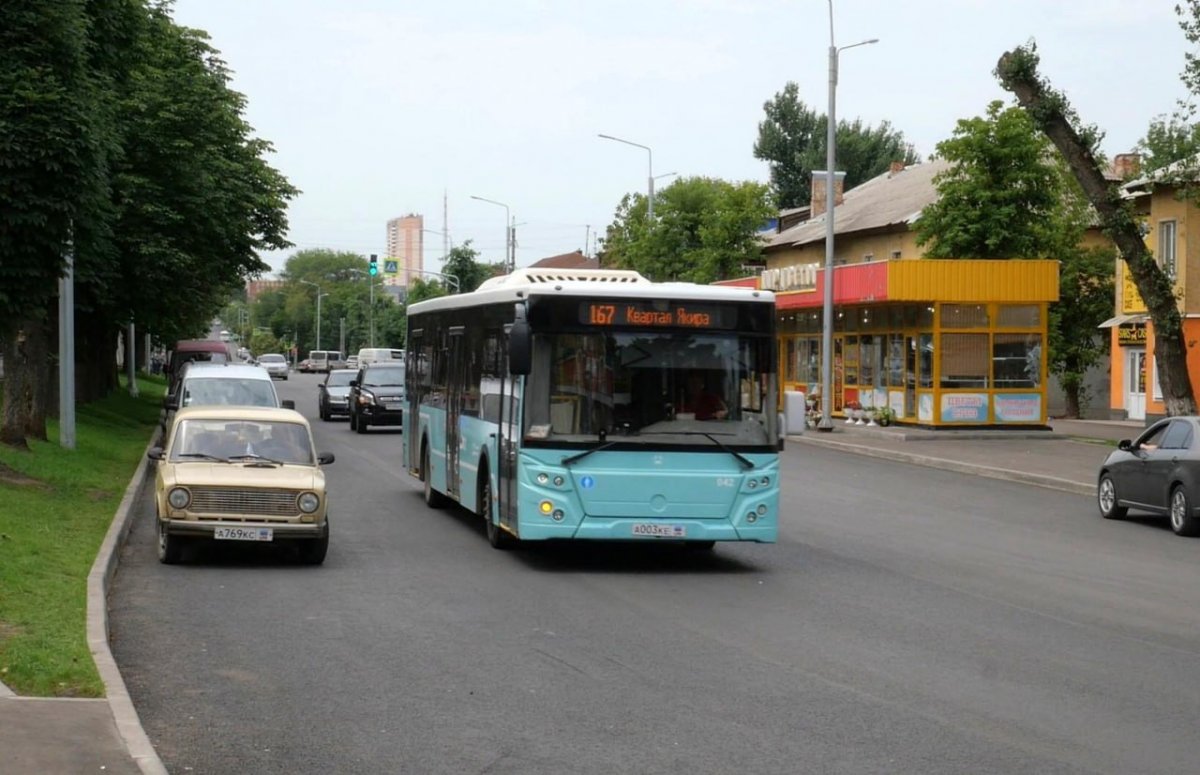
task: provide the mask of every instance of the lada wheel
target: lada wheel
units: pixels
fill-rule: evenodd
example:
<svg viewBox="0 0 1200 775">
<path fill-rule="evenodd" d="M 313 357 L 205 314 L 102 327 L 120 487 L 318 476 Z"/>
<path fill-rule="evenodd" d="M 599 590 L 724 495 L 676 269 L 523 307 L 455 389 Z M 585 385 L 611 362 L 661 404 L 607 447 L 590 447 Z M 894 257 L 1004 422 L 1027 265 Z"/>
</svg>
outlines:
<svg viewBox="0 0 1200 775">
<path fill-rule="evenodd" d="M 359 416 L 356 425 L 355 430 L 359 433 L 364 435 L 367 431 L 369 425 L 365 417 Z"/>
<path fill-rule="evenodd" d="M 156 519 L 158 526 L 158 533 L 157 552 L 159 561 L 164 564 L 177 564 L 182 560 L 183 539 L 179 536 L 171 535 L 168 531 L 167 522 L 161 519 Z"/>
<path fill-rule="evenodd" d="M 327 516 L 324 534 L 320 538 L 301 540 L 298 546 L 301 563 L 308 565 L 319 565 L 323 563 L 326 557 L 329 543 L 329 524 Z"/>
</svg>

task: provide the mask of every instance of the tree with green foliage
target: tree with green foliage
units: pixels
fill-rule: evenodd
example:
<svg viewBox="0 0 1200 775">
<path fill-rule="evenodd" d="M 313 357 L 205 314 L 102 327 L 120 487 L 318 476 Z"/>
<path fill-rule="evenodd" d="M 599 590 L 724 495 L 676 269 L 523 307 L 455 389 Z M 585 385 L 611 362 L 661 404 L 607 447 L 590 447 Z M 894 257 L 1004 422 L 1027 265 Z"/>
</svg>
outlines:
<svg viewBox="0 0 1200 775">
<path fill-rule="evenodd" d="M 994 101 L 984 115 L 958 121 L 952 137 L 937 144 L 937 155 L 952 165 L 933 179 L 940 197 L 924 209 L 914 228 L 927 257 L 992 259 L 1049 258 L 1060 260 L 1060 300 L 1050 308 L 1048 362 L 1064 391 L 1068 416 L 1078 416 L 1085 401 L 1084 376 L 1107 352 L 1096 327 L 1112 314 L 1114 272 L 1111 251 L 1080 247 L 1092 213 L 1057 153 L 1024 110 Z"/>
<path fill-rule="evenodd" d="M 800 100 L 798 84 L 788 81 L 785 88 L 762 106 L 767 117 L 758 125 L 758 134 L 753 151 L 755 157 L 769 163 L 772 190 L 779 208 L 803 207 L 810 203 L 812 172 L 827 167 L 827 119 Z M 846 172 L 845 186 L 847 190 L 888 170 L 892 162 L 916 163 L 921 160 L 901 133 L 885 120 L 873 128 L 857 119 L 851 122 L 839 121 L 835 133 L 838 170 Z"/>
<path fill-rule="evenodd" d="M 486 280 L 493 276 L 493 268 L 489 265 L 478 261 L 479 252 L 471 247 L 471 239 L 450 250 L 443 266 L 442 273 L 456 278 L 458 282 L 458 293 L 468 293 L 474 291 Z"/>
<path fill-rule="evenodd" d="M 104 117 L 89 59 L 87 4 L 81 0 L 48 3 L 35 0 L 15 0 L 5 5 L 0 32 L 0 154 L 0 353 L 4 358 L 6 374 L 0 442 L 25 449 L 27 436 L 44 440 L 52 311 L 57 281 L 64 270 L 64 259 L 74 239 L 74 224 L 96 224 L 93 234 L 103 233 L 103 201 L 109 175 Z"/>
<path fill-rule="evenodd" d="M 76 396 L 83 403 L 116 387 L 116 335 L 129 321 L 167 343 L 202 331 L 247 277 L 266 268 L 256 251 L 286 246 L 286 202 L 297 192 L 265 160 L 271 146 L 254 136 L 243 118 L 246 98 L 229 88 L 229 73 L 202 33 L 173 24 L 169 4 L 132 0 L 66 0 L 54 3 L 18 0 L 6 5 L 0 30 L 0 126 L 4 127 L 3 160 L 0 164 L 0 350 L 5 354 L 7 383 L 0 440 L 21 447 L 26 437 L 43 438 L 55 383 L 50 379 L 56 286 L 69 248 L 74 260 L 76 308 Z"/>
<path fill-rule="evenodd" d="M 406 306 L 410 306 L 424 300 L 448 295 L 448 291 L 442 283 L 436 280 L 427 281 L 420 278 L 414 278 L 408 283 L 405 301 Z"/>
<path fill-rule="evenodd" d="M 1037 128 L 1047 136 L 1058 150 L 1088 201 L 1094 207 L 1102 229 L 1115 243 L 1153 321 L 1155 351 L 1159 380 L 1167 413 L 1171 415 L 1195 414 L 1197 407 L 1187 367 L 1187 344 L 1183 335 L 1181 315 L 1170 280 L 1146 247 L 1137 215 L 1117 184 L 1106 179 L 1098 146 L 1101 135 L 1094 126 L 1083 126 L 1064 94 L 1054 88 L 1039 73 L 1040 60 L 1034 44 L 1014 48 L 1000 57 L 995 72 L 1002 86 L 1014 94 Z"/>
<path fill-rule="evenodd" d="M 703 283 L 740 276 L 744 266 L 758 263 L 762 259 L 759 231 L 776 213 L 766 186 L 752 182 L 737 183 L 705 177 L 691 177 L 678 180 L 655 195 L 655 222 L 648 222 L 646 198 L 639 194 L 626 195 L 619 205 L 614 222 L 608 227 L 602 263 L 607 267 L 633 269 L 654 280 L 679 280 Z"/>
<path fill-rule="evenodd" d="M 1200 124 L 1190 122 L 1184 117 L 1177 115 L 1172 117 L 1160 116 L 1152 120 L 1145 136 L 1138 143 L 1136 149 L 1141 156 L 1140 175 L 1150 175 L 1164 170 L 1176 162 L 1191 163 L 1192 170 L 1181 170 L 1185 175 L 1177 181 L 1184 184 L 1195 181 L 1197 164 L 1200 164 Z"/>
</svg>

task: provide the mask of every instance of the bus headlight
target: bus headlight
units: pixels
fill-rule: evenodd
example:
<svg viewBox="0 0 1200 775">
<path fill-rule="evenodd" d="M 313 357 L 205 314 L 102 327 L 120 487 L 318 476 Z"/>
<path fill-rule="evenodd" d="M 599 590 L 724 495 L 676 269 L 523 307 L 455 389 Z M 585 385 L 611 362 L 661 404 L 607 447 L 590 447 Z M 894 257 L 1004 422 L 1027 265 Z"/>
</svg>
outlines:
<svg viewBox="0 0 1200 775">
<path fill-rule="evenodd" d="M 559 509 L 555 509 L 552 514 L 552 519 L 555 521 L 562 521 L 565 515 L 563 510 Z"/>
<path fill-rule="evenodd" d="M 560 474 L 559 476 L 555 476 L 553 481 L 555 486 L 561 487 L 564 483 L 564 479 Z"/>
<path fill-rule="evenodd" d="M 549 480 L 549 476 L 543 472 L 536 475 L 536 479 L 537 483 L 541 485 L 546 485 Z"/>
<path fill-rule="evenodd" d="M 768 510 L 766 504 L 760 504 L 756 509 L 758 516 L 764 516 Z"/>
<path fill-rule="evenodd" d="M 297 500 L 297 504 L 301 511 L 307 514 L 311 514 L 319 508 L 320 500 L 316 494 L 311 492 L 306 492 L 301 494 Z"/>
<path fill-rule="evenodd" d="M 190 494 L 188 490 L 180 487 L 176 487 L 171 490 L 168 495 L 168 503 L 173 508 L 183 510 L 190 504 Z"/>
</svg>

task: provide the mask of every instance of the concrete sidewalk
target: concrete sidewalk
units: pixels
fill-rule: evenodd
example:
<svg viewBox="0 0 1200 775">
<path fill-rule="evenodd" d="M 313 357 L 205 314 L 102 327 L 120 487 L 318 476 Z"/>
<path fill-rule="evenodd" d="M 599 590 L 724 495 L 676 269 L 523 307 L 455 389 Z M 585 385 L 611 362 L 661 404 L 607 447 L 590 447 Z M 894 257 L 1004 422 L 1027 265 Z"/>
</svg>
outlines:
<svg viewBox="0 0 1200 775">
<path fill-rule="evenodd" d="M 1132 438 L 1145 429 L 1141 422 L 1052 420 L 1050 430 L 926 430 L 901 426 L 873 427 L 835 422 L 833 432 L 820 432 L 810 429 L 800 435 L 789 436 L 789 441 L 971 474 L 1023 482 L 1086 495 L 1094 494 L 1098 467 L 1119 439 Z"/>
</svg>

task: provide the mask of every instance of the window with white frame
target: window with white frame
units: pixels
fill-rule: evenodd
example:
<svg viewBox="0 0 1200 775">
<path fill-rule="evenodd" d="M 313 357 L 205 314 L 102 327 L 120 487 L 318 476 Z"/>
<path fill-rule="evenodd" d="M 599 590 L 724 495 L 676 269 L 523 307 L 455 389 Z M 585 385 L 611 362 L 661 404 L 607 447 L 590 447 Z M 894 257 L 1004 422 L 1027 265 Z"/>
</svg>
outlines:
<svg viewBox="0 0 1200 775">
<path fill-rule="evenodd" d="M 1176 221 L 1172 220 L 1159 221 L 1159 228 L 1157 250 L 1157 259 L 1160 267 L 1173 282 L 1176 278 Z"/>
</svg>

